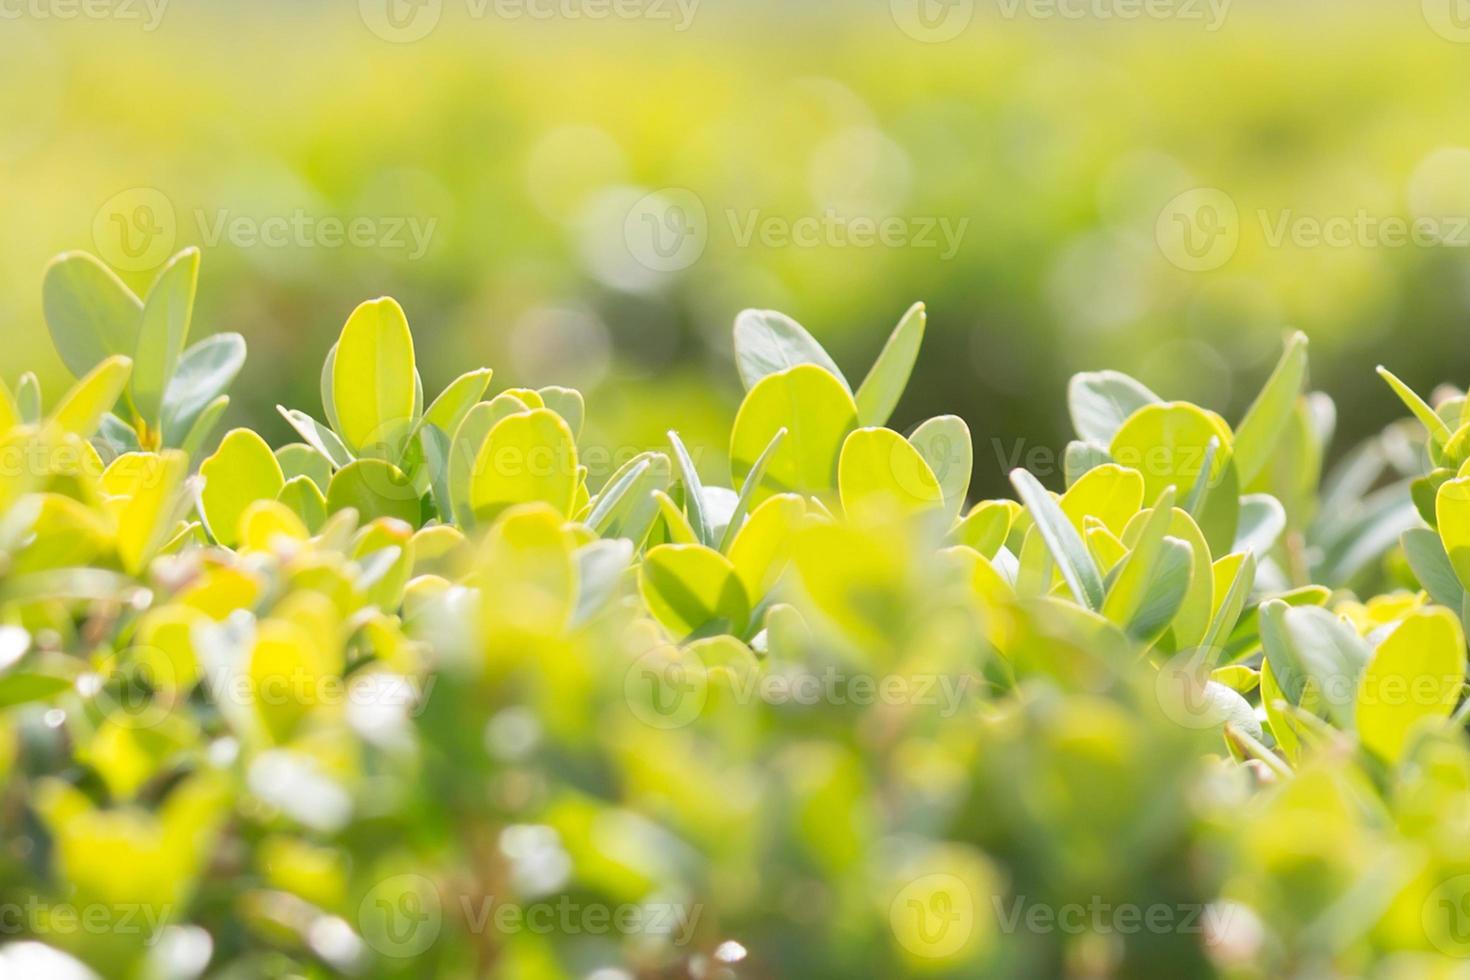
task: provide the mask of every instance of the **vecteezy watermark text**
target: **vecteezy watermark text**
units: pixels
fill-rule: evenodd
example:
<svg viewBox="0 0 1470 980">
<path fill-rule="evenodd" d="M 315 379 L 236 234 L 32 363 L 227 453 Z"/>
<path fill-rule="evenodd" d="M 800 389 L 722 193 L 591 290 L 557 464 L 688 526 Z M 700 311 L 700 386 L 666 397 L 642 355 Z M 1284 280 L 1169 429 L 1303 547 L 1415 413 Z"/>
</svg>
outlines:
<svg viewBox="0 0 1470 980">
<path fill-rule="evenodd" d="M 663 23 L 680 33 L 690 30 L 702 0 L 462 0 L 465 15 L 472 21 L 529 21 L 534 22 L 571 21 L 603 22 L 615 20 Z M 434 32 L 442 20 L 446 5 L 444 0 L 358 0 L 361 19 L 371 32 L 386 41 L 403 44 L 421 40 Z"/>
<path fill-rule="evenodd" d="M 438 217 L 407 214 L 316 214 L 302 207 L 271 213 L 243 213 L 231 208 L 195 208 L 181 216 L 168 195 L 152 187 L 134 187 L 120 192 L 104 203 L 93 218 L 93 238 L 100 256 L 115 268 L 139 273 L 161 266 L 173 253 L 183 223 L 192 217 L 198 241 L 209 248 L 225 244 L 239 249 L 376 250 L 418 261 L 429 252 L 439 228 Z"/>
<path fill-rule="evenodd" d="M 991 899 L 999 928 L 1006 933 L 1018 932 L 1107 935 L 1162 934 L 1202 934 L 1207 945 L 1225 934 L 1233 907 L 1224 903 L 1115 903 L 1094 894 L 1086 902 L 1050 903 L 1031 902 L 1024 894 L 1008 900 L 995 894 Z"/>
<path fill-rule="evenodd" d="M 1208 32 L 1220 31 L 1228 15 L 1233 0 L 993 0 L 996 11 L 1003 20 L 1130 22 L 1147 21 L 1169 21 L 1200 25 Z M 956 38 L 972 24 L 980 4 L 977 0 L 890 0 L 890 14 L 900 30 L 914 39 L 929 43 L 939 43 Z"/>
<path fill-rule="evenodd" d="M 966 695 L 979 688 L 979 678 L 965 674 L 921 673 L 893 673 L 882 675 L 848 672 L 832 666 L 818 669 L 796 664 L 779 665 L 772 668 L 723 670 L 717 682 L 693 650 L 673 651 L 657 647 L 634 660 L 624 676 L 624 695 L 632 713 L 645 723 L 664 730 L 691 724 L 703 711 L 709 699 L 711 686 L 719 682 L 736 704 L 762 703 L 774 707 L 808 708 L 820 705 L 839 707 L 908 706 L 936 708 L 940 717 L 952 717 L 960 711 Z"/>
<path fill-rule="evenodd" d="M 1258 208 L 1252 213 L 1266 248 L 1331 249 L 1470 248 L 1470 214 L 1406 215 L 1376 213 L 1364 207 L 1336 213 L 1311 213 L 1289 208 Z M 1223 267 L 1235 255 L 1246 221 L 1232 196 L 1217 188 L 1195 188 L 1177 195 L 1166 204 L 1156 220 L 1155 235 L 1161 252 L 1172 264 L 1188 271 L 1209 271 Z"/>
<path fill-rule="evenodd" d="M 420 875 L 406 874 L 383 880 L 366 893 L 358 908 L 358 926 L 367 944 L 385 956 L 404 958 L 418 956 L 437 941 L 447 916 L 457 922 L 459 927 L 474 935 L 498 934 L 636 936 L 660 938 L 677 947 L 687 946 L 693 939 L 703 911 L 703 905 L 659 901 L 608 903 L 579 901 L 567 895 L 532 901 L 506 901 L 491 895 L 442 896 L 437 885 Z"/>
<path fill-rule="evenodd" d="M 720 212 L 721 222 L 713 222 L 701 197 L 685 188 L 666 188 L 644 195 L 633 204 L 624 218 L 623 237 L 630 255 L 644 267 L 657 272 L 677 272 L 691 267 L 701 258 L 712 236 L 722 230 L 733 247 L 742 250 L 756 246 L 772 249 L 914 249 L 934 252 L 941 261 L 951 261 L 958 253 L 970 223 L 970 218 L 933 215 L 894 215 L 846 214 L 830 207 L 816 214 L 772 214 L 760 208 L 727 208 Z"/>
<path fill-rule="evenodd" d="M 0 21 L 35 20 L 39 21 L 106 20 L 141 23 L 143 32 L 155 32 L 163 21 L 170 0 L 0 0 Z"/>
</svg>

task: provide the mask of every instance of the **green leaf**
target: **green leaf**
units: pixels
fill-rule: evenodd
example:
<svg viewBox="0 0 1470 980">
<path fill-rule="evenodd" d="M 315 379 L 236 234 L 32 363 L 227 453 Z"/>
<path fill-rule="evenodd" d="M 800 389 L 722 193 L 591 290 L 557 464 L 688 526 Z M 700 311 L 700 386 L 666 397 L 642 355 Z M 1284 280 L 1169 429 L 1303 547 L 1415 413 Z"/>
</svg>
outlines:
<svg viewBox="0 0 1470 980">
<path fill-rule="evenodd" d="M 1105 596 L 1101 575 L 1076 529 L 1046 489 L 1026 469 L 1011 470 L 1010 479 L 1031 516 L 1049 552 L 1057 563 L 1064 580 L 1079 604 L 1092 611 L 1103 608 Z"/>
<path fill-rule="evenodd" d="M 1465 601 L 1466 591 L 1460 580 L 1439 536 L 1435 531 L 1424 528 L 1412 528 L 1402 533 L 1401 540 L 1406 558 L 1419 583 L 1435 602 L 1452 609 L 1460 609 Z"/>
<path fill-rule="evenodd" d="M 795 494 L 783 494 L 769 498 L 754 510 L 736 535 L 727 553 L 750 600 L 756 604 L 773 588 L 791 558 L 796 534 L 807 512 L 806 502 Z"/>
<path fill-rule="evenodd" d="M 1144 498 L 1144 481 L 1138 471 L 1107 463 L 1090 469 L 1074 482 L 1062 496 L 1059 503 L 1060 508 L 1080 533 L 1084 528 L 1084 517 L 1095 517 L 1115 536 L 1121 536 L 1134 516 L 1141 508 Z"/>
<path fill-rule="evenodd" d="M 43 285 L 43 310 L 52 339 L 64 363 L 75 377 L 83 377 L 110 355 L 123 355 L 131 358 L 137 347 L 143 304 L 108 268 L 90 254 L 71 252 L 56 257 L 46 269 Z"/>
<path fill-rule="evenodd" d="M 21 376 L 18 383 L 15 400 L 22 421 L 27 424 L 36 424 L 42 417 L 42 397 L 39 382 L 35 373 L 28 371 Z"/>
<path fill-rule="evenodd" d="M 336 513 L 350 507 L 356 510 L 362 523 L 367 523 L 382 517 L 396 518 L 416 528 L 420 523 L 421 509 L 420 497 L 411 480 L 397 467 L 385 461 L 371 458 L 354 461 L 334 474 L 329 485 L 326 501 L 328 513 Z"/>
<path fill-rule="evenodd" d="M 308 445 L 315 449 L 337 469 L 344 467 L 353 461 L 354 457 L 336 434 L 301 411 L 278 405 L 277 410 Z"/>
<path fill-rule="evenodd" d="M 1068 406 L 1074 429 L 1080 440 L 1104 446 L 1111 443 L 1117 431 L 1128 417 L 1141 408 L 1161 401 L 1153 392 L 1139 382 L 1120 372 L 1107 370 L 1096 372 L 1085 372 L 1074 375 L 1068 384 Z"/>
<path fill-rule="evenodd" d="M 1433 443 L 1442 448 L 1447 444 L 1451 436 L 1450 430 L 1442 418 L 1408 386 L 1380 364 L 1376 369 L 1378 374 L 1385 380 L 1409 410 L 1425 427 Z"/>
<path fill-rule="evenodd" d="M 684 488 L 685 506 L 691 527 L 694 529 L 698 542 L 707 546 L 713 546 L 715 542 L 714 528 L 704 506 L 705 491 L 695 466 L 686 448 L 675 430 L 669 430 L 667 436 L 673 450 L 672 457 L 677 467 L 681 482 Z"/>
<path fill-rule="evenodd" d="M 1076 483 L 1088 472 L 1097 467 L 1113 462 L 1105 446 L 1083 441 L 1073 440 L 1068 443 L 1064 450 L 1063 467 L 1065 483 L 1069 487 Z"/>
<path fill-rule="evenodd" d="M 191 459 L 198 458 L 205 444 L 221 420 L 230 402 L 229 395 L 220 395 L 211 402 L 201 411 L 180 442 L 179 446 Z"/>
<path fill-rule="evenodd" d="M 750 612 L 750 604 L 735 568 L 729 559 L 710 548 L 696 544 L 667 544 L 650 549 L 639 569 L 639 589 L 650 612 L 678 640 L 715 625 L 737 634 L 746 627 Z"/>
<path fill-rule="evenodd" d="M 1108 453 L 1120 465 L 1138 470 L 1145 480 L 1145 499 L 1154 499 L 1167 487 L 1175 487 L 1181 495 L 1188 492 L 1203 478 L 1208 488 L 1206 502 L 1197 519 L 1213 552 L 1224 553 L 1232 549 L 1238 518 L 1238 478 L 1232 462 L 1231 431 L 1220 416 L 1184 402 L 1149 404 L 1131 414 L 1114 435 Z M 1217 451 L 1210 453 L 1211 439 L 1217 441 Z"/>
<path fill-rule="evenodd" d="M 917 450 L 937 479 L 942 491 L 945 512 L 952 521 L 957 517 L 964 505 L 969 490 L 973 467 L 973 448 L 969 428 L 958 416 L 946 415 L 929 419 L 917 427 L 908 440 Z"/>
<path fill-rule="evenodd" d="M 1192 648 L 1199 645 L 1209 630 L 1214 608 L 1214 578 L 1210 551 L 1201 530 L 1187 511 L 1175 506 L 1171 511 L 1166 534 L 1187 544 L 1192 555 L 1188 587 L 1170 622 L 1175 649 Z M 1123 544 L 1132 546 L 1139 538 L 1152 514 L 1140 513 L 1130 523 L 1121 536 Z"/>
<path fill-rule="evenodd" d="M 1236 430 L 1234 444 L 1235 462 L 1241 483 L 1248 485 L 1267 464 L 1290 421 L 1306 377 L 1308 339 L 1304 333 L 1296 332 L 1288 339 L 1283 355 Z"/>
<path fill-rule="evenodd" d="M 922 343 L 926 320 L 924 303 L 915 303 L 905 314 L 893 331 L 855 396 L 859 422 L 862 426 L 881 426 L 886 424 L 900 400 L 908 383 Z"/>
<path fill-rule="evenodd" d="M 452 524 L 454 520 L 454 501 L 449 472 L 452 453 L 450 437 L 435 424 L 427 424 L 420 427 L 416 440 L 424 461 L 420 477 L 415 483 L 422 489 L 425 475 L 439 521 Z"/>
<path fill-rule="evenodd" d="M 189 333 L 196 293 L 200 255 L 198 248 L 189 248 L 173 257 L 159 275 L 144 303 L 131 384 L 132 403 L 140 418 L 154 431 L 161 429 L 165 393 L 175 373 Z"/>
<path fill-rule="evenodd" d="M 125 356 L 115 355 L 106 358 L 72 387 L 52 413 L 51 420 L 62 429 L 84 439 L 90 438 L 97 430 L 104 415 L 114 407 L 125 389 L 132 369 L 132 361 Z"/>
<path fill-rule="evenodd" d="M 1280 502 L 1268 494 L 1248 494 L 1240 497 L 1240 516 L 1232 551 L 1250 550 L 1258 554 L 1267 554 L 1275 544 L 1286 525 L 1286 513 Z"/>
<path fill-rule="evenodd" d="M 655 490 L 653 495 L 659 509 L 659 515 L 662 519 L 662 538 L 656 532 L 650 542 L 685 544 L 697 544 L 697 534 L 690 525 L 683 511 L 665 491 Z"/>
<path fill-rule="evenodd" d="M 1196 561 L 1193 547 L 1186 541 L 1167 535 L 1160 541 L 1158 552 L 1143 587 L 1138 607 L 1126 625 L 1125 631 L 1144 646 L 1152 645 L 1174 624 L 1192 590 L 1192 572 Z"/>
<path fill-rule="evenodd" d="M 501 394 L 490 402 L 482 402 L 472 407 L 454 434 L 449 447 L 448 486 L 453 509 L 453 518 L 457 523 L 468 526 L 474 521 L 470 499 L 472 479 L 477 459 L 491 429 L 504 416 L 496 406 L 511 402 L 520 407 L 516 411 L 529 411 L 519 400 Z"/>
<path fill-rule="evenodd" d="M 788 433 L 768 459 L 762 486 L 756 489 L 756 503 L 777 492 L 830 493 L 836 486 L 836 469 L 843 442 L 856 425 L 856 407 L 850 394 L 832 374 L 817 366 L 805 364 L 762 377 L 747 394 L 736 417 L 731 438 L 731 472 L 736 485 L 741 488 L 776 433 L 784 427 Z"/>
<path fill-rule="evenodd" d="M 659 503 L 653 494 L 667 490 L 671 481 L 672 469 L 670 459 L 662 453 L 646 452 L 635 457 L 613 474 L 601 492 L 590 501 L 590 510 L 584 522 L 604 538 L 625 538 L 637 546 L 643 542 L 659 513 Z"/>
<path fill-rule="evenodd" d="M 479 401 L 490 382 L 493 372 L 486 367 L 462 375 L 447 386 L 424 413 L 418 424 L 420 428 L 426 425 L 434 425 L 447 434 L 455 433 L 465 417 Z"/>
<path fill-rule="evenodd" d="M 1462 586 L 1470 590 L 1470 476 L 1447 481 L 1440 486 L 1436 499 L 1437 529 L 1452 567 Z"/>
<path fill-rule="evenodd" d="M 868 501 L 879 499 L 895 503 L 908 511 L 941 506 L 943 502 L 942 490 L 937 479 L 916 448 L 896 432 L 885 428 L 870 427 L 857 429 L 849 434 L 843 445 L 838 464 L 838 487 L 843 508 L 850 515 L 857 514 Z"/>
<path fill-rule="evenodd" d="M 1209 628 L 1199 645 L 1207 654 L 1211 665 L 1218 662 L 1227 642 L 1240 618 L 1254 585 L 1257 563 L 1254 553 L 1246 552 L 1240 559 L 1230 585 L 1223 598 L 1213 605 L 1213 614 Z M 1220 573 L 1230 555 L 1215 562 L 1214 572 Z M 1220 579 L 1216 576 L 1217 587 Z"/>
<path fill-rule="evenodd" d="M 327 515 L 327 501 L 321 489 L 311 476 L 297 475 L 288 479 L 279 492 L 276 499 L 292 510 L 312 534 L 317 533 L 325 522 Z"/>
<path fill-rule="evenodd" d="M 246 343 L 239 334 L 223 333 L 210 336 L 184 351 L 165 393 L 162 411 L 162 426 L 165 444 L 178 445 L 206 408 L 226 392 L 243 367 L 246 357 Z"/>
<path fill-rule="evenodd" d="M 1136 541 L 1129 553 L 1113 571 L 1105 599 L 1100 610 L 1103 616 L 1138 638 L 1150 632 L 1144 629 L 1144 607 L 1156 575 L 1156 566 L 1160 565 L 1164 539 L 1172 521 L 1176 493 L 1172 485 L 1162 493 L 1139 530 Z"/>
<path fill-rule="evenodd" d="M 800 365 L 815 365 L 835 378 L 850 396 L 851 389 L 838 367 L 818 342 L 802 327 L 788 316 L 771 310 L 745 310 L 736 317 L 734 328 L 734 346 L 738 372 L 747 391 L 752 390 L 764 378 Z"/>
<path fill-rule="evenodd" d="M 546 407 L 556 412 L 566 420 L 575 439 L 580 438 L 585 418 L 585 402 L 581 393 L 575 389 L 559 386 L 548 386 L 538 390 Z"/>
<path fill-rule="evenodd" d="M 487 521 L 507 507 L 526 502 L 543 501 L 565 517 L 570 515 L 578 484 L 577 455 L 574 439 L 565 420 L 551 409 L 539 408 L 505 417 L 491 428 L 476 458 L 470 484 L 469 503 L 476 520 Z"/>
<path fill-rule="evenodd" d="M 1005 542 L 1019 508 L 1014 502 L 1006 500 L 981 501 L 973 507 L 952 533 L 952 537 L 957 543 L 971 547 L 987 559 L 992 559 Z"/>
<path fill-rule="evenodd" d="M 328 426 L 340 437 L 341 427 L 337 417 L 336 402 L 334 391 L 334 376 L 336 359 L 339 343 L 333 343 L 324 360 L 319 385 L 324 415 Z M 415 377 L 417 384 L 417 371 Z"/>
<path fill-rule="evenodd" d="M 413 339 L 403 310 L 393 299 L 385 297 L 358 305 L 344 326 L 335 351 L 331 377 L 331 394 L 336 413 L 335 425 L 345 445 L 357 455 L 396 461 L 401 455 L 413 422 L 417 388 Z"/>
<path fill-rule="evenodd" d="M 308 476 L 323 492 L 329 483 L 332 471 L 329 461 L 316 449 L 304 443 L 290 443 L 276 450 L 275 454 L 284 476 L 288 481 L 300 476 Z"/>
<path fill-rule="evenodd" d="M 571 622 L 574 627 L 584 624 L 617 595 L 624 573 L 631 564 L 635 546 L 625 538 L 595 541 L 579 549 L 575 555 L 577 566 L 577 599 Z"/>
<path fill-rule="evenodd" d="M 10 708 L 18 705 L 48 700 L 72 687 L 72 682 L 67 678 L 29 672 L 14 672 L 0 678 L 0 709 Z"/>
<path fill-rule="evenodd" d="M 728 521 L 718 548 L 723 553 L 728 554 L 732 543 L 751 508 L 752 503 L 764 477 L 765 470 L 773 453 L 787 434 L 788 430 L 783 427 L 774 434 L 771 440 L 752 466 L 746 477 Z"/>
<path fill-rule="evenodd" d="M 1408 745 L 1415 728 L 1426 719 L 1447 719 L 1452 713 L 1465 683 L 1466 659 L 1465 639 L 1458 619 L 1450 611 L 1436 607 L 1412 611 L 1379 643 L 1360 678 L 1357 691 L 1355 722 L 1362 745 L 1390 762 L 1398 762 Z"/>
<path fill-rule="evenodd" d="M 206 481 L 200 495 L 202 515 L 212 538 L 226 547 L 233 547 L 238 541 L 238 527 L 241 515 L 256 500 L 274 500 L 285 483 L 279 464 L 269 446 L 252 430 L 240 428 L 227 433 L 216 452 L 201 464 L 200 473 Z"/>
<path fill-rule="evenodd" d="M 1289 703 L 1301 705 L 1309 685 L 1331 721 L 1341 729 L 1351 728 L 1355 692 L 1358 678 L 1371 657 L 1368 646 L 1347 623 L 1327 610 L 1314 606 L 1292 607 L 1277 598 L 1263 603 L 1260 609 L 1261 641 L 1274 678 Z"/>
<path fill-rule="evenodd" d="M 142 573 L 172 532 L 180 511 L 177 492 L 188 472 L 189 459 L 182 451 L 170 450 L 160 454 L 128 454 L 120 457 L 109 466 L 104 478 L 110 492 L 126 498 L 118 512 L 117 552 L 125 571 L 136 576 Z"/>
</svg>

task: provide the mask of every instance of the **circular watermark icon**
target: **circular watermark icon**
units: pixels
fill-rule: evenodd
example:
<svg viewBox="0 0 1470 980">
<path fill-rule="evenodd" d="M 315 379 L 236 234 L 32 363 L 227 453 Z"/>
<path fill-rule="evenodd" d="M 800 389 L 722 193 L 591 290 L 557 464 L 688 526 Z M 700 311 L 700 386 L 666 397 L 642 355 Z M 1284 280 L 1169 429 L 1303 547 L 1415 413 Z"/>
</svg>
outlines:
<svg viewBox="0 0 1470 980">
<path fill-rule="evenodd" d="M 694 721 L 704 709 L 708 696 L 708 679 L 704 664 L 694 651 L 667 646 L 654 648 L 639 656 L 628 669 L 624 678 L 624 697 L 634 716 L 652 727 L 667 730 L 683 727 Z"/>
<path fill-rule="evenodd" d="M 1184 728 L 1202 730 L 1216 727 L 1227 719 L 1218 700 L 1217 686 L 1212 686 L 1212 658 L 1206 649 L 1190 649 L 1177 654 L 1161 666 L 1155 678 L 1155 694 L 1163 714 L 1171 721 Z"/>
<path fill-rule="evenodd" d="M 1456 43 L 1470 43 L 1470 0 L 1422 0 L 1421 6 L 1424 18 L 1431 29 L 1441 37 Z"/>
<path fill-rule="evenodd" d="M 1180 269 L 1193 272 L 1209 271 L 1223 267 L 1233 256 L 1239 244 L 1240 224 L 1237 206 L 1229 194 L 1216 188 L 1196 188 L 1181 193 L 1169 201 L 1158 216 L 1155 228 L 1156 241 L 1165 258 Z"/>
<path fill-rule="evenodd" d="M 890 10 L 894 21 L 905 34 L 916 40 L 927 43 L 940 43 L 954 39 L 966 30 L 973 20 L 975 12 L 975 0 L 890 0 Z"/>
<path fill-rule="evenodd" d="M 142 272 L 156 268 L 172 255 L 177 238 L 177 218 L 173 204 L 165 194 L 152 187 L 133 187 L 116 194 L 101 206 L 94 217 L 92 232 L 98 255 L 112 267 L 131 272 Z"/>
<path fill-rule="evenodd" d="M 386 957 L 411 958 L 422 954 L 438 937 L 442 927 L 443 914 L 437 888 L 430 879 L 417 874 L 401 874 L 382 880 L 367 892 L 359 906 L 358 919 L 359 932 L 370 947 Z"/>
<path fill-rule="evenodd" d="M 365 24 L 373 34 L 392 43 L 404 44 L 418 41 L 429 35 L 439 24 L 443 10 L 443 0 L 358 0 L 360 16 Z"/>
<path fill-rule="evenodd" d="M 641 197 L 630 209 L 624 220 L 624 241 L 635 262 L 654 272 L 676 272 L 684 270 L 695 264 L 704 253 L 708 240 L 708 215 L 702 199 L 690 189 L 670 187 L 654 191 Z"/>
<path fill-rule="evenodd" d="M 167 652 L 152 646 L 135 646 L 130 649 L 128 660 L 114 666 L 108 675 L 98 678 L 93 700 L 104 717 L 113 724 L 132 729 L 148 729 L 163 723 L 170 714 L 169 704 L 158 693 L 177 689 L 179 679 L 177 670 Z"/>
<path fill-rule="evenodd" d="M 1438 886 L 1424 903 L 1421 910 L 1421 921 L 1427 937 L 1440 952 L 1458 958 L 1470 958 L 1470 874 L 1462 874 L 1447 879 Z"/>
<path fill-rule="evenodd" d="M 909 952 L 918 957 L 929 959 L 952 958 L 965 947 L 974 933 L 976 922 L 976 902 L 969 886 L 958 876 L 942 872 L 928 874 L 908 882 L 895 896 L 890 906 L 890 924 L 899 943 Z"/>
</svg>

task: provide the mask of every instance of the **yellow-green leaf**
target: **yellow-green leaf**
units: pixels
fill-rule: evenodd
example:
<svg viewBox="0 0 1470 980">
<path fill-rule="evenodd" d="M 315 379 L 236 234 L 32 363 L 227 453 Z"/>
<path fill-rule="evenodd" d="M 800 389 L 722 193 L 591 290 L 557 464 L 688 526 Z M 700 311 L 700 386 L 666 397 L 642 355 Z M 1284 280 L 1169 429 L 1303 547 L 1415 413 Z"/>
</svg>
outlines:
<svg viewBox="0 0 1470 980">
<path fill-rule="evenodd" d="M 1355 716 L 1357 731 L 1364 746 L 1391 762 L 1399 761 L 1416 726 L 1426 719 L 1450 717 L 1464 685 L 1466 666 L 1465 638 L 1456 615 L 1436 606 L 1410 612 L 1379 644 L 1359 679 Z"/>
<path fill-rule="evenodd" d="M 738 633 L 746 626 L 750 611 L 749 600 L 735 567 L 729 559 L 710 548 L 696 544 L 659 545 L 648 552 L 639 570 L 640 592 L 651 613 L 677 638 L 681 639 L 716 621 L 731 633 Z"/>
<path fill-rule="evenodd" d="M 736 485 L 742 485 L 755 463 L 780 429 L 789 430 L 768 460 L 761 486 L 755 497 L 757 502 L 777 492 L 830 493 L 836 486 L 838 457 L 846 436 L 856 427 L 857 413 L 851 394 L 831 373 L 816 365 L 804 364 L 762 377 L 746 395 L 736 418 L 731 437 L 731 472 Z"/>
<path fill-rule="evenodd" d="M 201 464 L 200 473 L 205 480 L 201 498 L 204 519 L 213 538 L 228 548 L 237 543 L 240 517 L 251 503 L 259 499 L 274 500 L 284 484 L 283 474 L 274 454 L 262 438 L 251 430 L 241 428 L 227 433 L 216 452 Z"/>
<path fill-rule="evenodd" d="M 489 520 L 505 508 L 518 504 L 538 501 L 547 503 L 563 516 L 570 516 L 578 482 L 578 463 L 575 442 L 569 427 L 560 415 L 549 409 L 537 408 L 503 418 L 490 429 L 476 458 L 471 479 L 469 504 L 477 520 Z"/>
<path fill-rule="evenodd" d="M 413 419 L 416 387 L 414 344 L 406 316 L 396 301 L 386 297 L 360 304 L 346 322 L 337 345 L 333 366 L 331 391 L 339 433 L 346 445 L 356 453 L 395 461 L 402 450 Z"/>
<path fill-rule="evenodd" d="M 838 486 L 843 507 L 850 514 L 874 498 L 897 503 L 908 509 L 940 506 L 943 502 L 943 493 L 937 478 L 917 450 L 899 434 L 886 428 L 859 428 L 850 433 L 843 444 L 838 464 Z"/>
</svg>

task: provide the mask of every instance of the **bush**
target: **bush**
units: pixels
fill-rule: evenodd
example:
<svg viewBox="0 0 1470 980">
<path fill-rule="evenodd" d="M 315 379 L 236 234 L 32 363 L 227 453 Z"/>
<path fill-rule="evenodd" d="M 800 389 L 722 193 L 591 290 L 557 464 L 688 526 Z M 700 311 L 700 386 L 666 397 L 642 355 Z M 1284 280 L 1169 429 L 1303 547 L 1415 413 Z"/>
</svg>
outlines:
<svg viewBox="0 0 1470 980">
<path fill-rule="evenodd" d="M 34 376 L 0 396 L 0 770 L 4 776 L 0 976 L 668 976 L 1425 975 L 1470 952 L 1470 749 L 1463 734 L 1466 588 L 1470 585 L 1470 402 L 1455 393 L 1430 406 L 1384 371 L 1420 423 L 1396 425 L 1321 477 L 1333 403 L 1306 388 L 1307 338 L 1298 334 L 1239 424 L 1108 371 L 1074 377 L 1068 406 L 1078 437 L 1055 457 L 1066 488 L 1056 495 L 1024 468 L 1010 474 L 1018 499 L 969 502 L 971 433 L 959 417 L 932 418 L 905 436 L 884 427 L 906 384 L 926 326 L 922 305 L 910 310 L 856 387 L 806 331 L 781 313 L 747 310 L 734 325 L 736 360 L 747 391 L 729 441 L 729 488 L 670 430 L 667 448 L 618 452 L 581 441 L 585 404 L 571 388 L 490 390 L 489 370 L 469 371 L 428 402 L 403 309 L 383 298 L 353 310 L 322 369 L 322 417 L 280 409 L 303 441 L 275 449 L 245 428 L 212 443 L 245 342 L 227 333 L 187 346 L 199 257 L 181 253 L 142 300 L 87 255 L 62 256 L 45 277 L 46 320 L 77 384 L 46 412 Z"/>
</svg>

